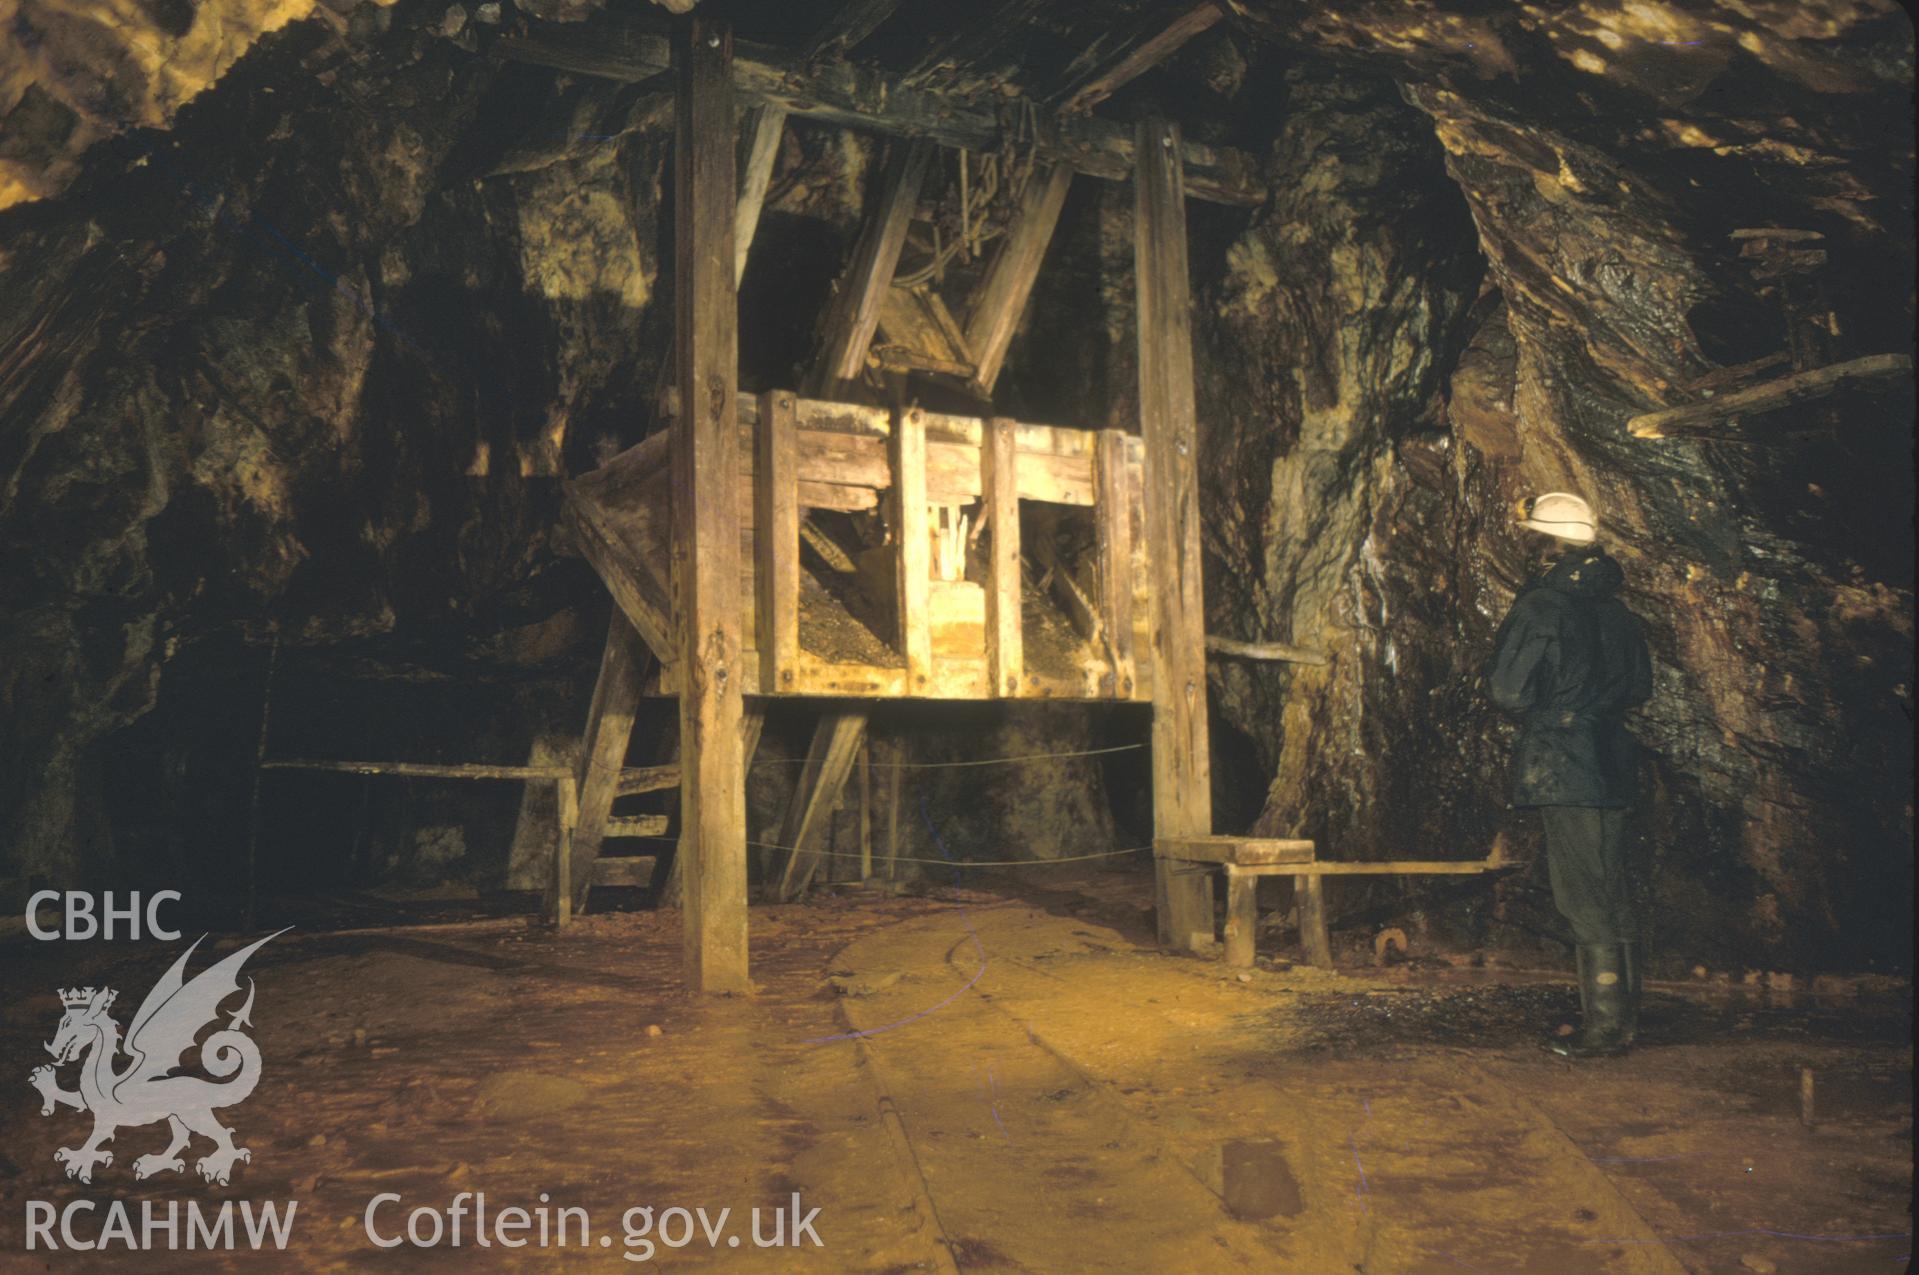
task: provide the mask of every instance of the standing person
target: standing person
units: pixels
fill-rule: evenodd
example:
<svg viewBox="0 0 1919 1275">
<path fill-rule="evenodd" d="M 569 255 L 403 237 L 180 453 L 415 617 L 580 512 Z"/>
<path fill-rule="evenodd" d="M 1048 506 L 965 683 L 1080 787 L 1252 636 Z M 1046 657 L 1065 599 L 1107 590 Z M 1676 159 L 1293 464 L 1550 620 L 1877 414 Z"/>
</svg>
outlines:
<svg viewBox="0 0 1919 1275">
<path fill-rule="evenodd" d="M 1556 492 L 1521 500 L 1515 524 L 1531 559 L 1547 565 L 1517 596 L 1498 634 L 1486 681 L 1493 704 L 1522 720 L 1515 751 L 1513 804 L 1542 810 L 1554 903 L 1570 925 L 1576 950 L 1582 1013 L 1576 1033 L 1550 1039 L 1545 1047 L 1567 1058 L 1623 1054 L 1634 1040 L 1641 975 L 1640 953 L 1626 872 L 1625 833 L 1629 808 L 1635 797 L 1635 743 L 1624 727 L 1623 715 L 1651 696 L 1650 657 L 1638 620 L 1616 597 L 1624 572 L 1596 543 L 1596 518 L 1580 496 Z"/>
</svg>

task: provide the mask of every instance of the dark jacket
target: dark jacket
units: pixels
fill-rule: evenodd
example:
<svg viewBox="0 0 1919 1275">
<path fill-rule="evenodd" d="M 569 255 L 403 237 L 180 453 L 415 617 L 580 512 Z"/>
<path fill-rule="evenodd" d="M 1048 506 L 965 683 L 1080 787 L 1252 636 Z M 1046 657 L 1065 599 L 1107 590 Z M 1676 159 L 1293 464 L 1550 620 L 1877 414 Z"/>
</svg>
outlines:
<svg viewBox="0 0 1919 1275">
<path fill-rule="evenodd" d="M 1596 546 L 1580 546 L 1565 553 L 1544 576 L 1521 591 L 1500 629 L 1486 674 L 1489 696 L 1498 707 L 1520 717 L 1522 724 L 1515 753 L 1514 802 L 1520 806 L 1626 807 L 1635 799 L 1636 743 L 1623 727 L 1623 714 L 1651 696 L 1650 655 L 1637 619 L 1615 596 L 1624 576 L 1618 564 Z"/>
</svg>

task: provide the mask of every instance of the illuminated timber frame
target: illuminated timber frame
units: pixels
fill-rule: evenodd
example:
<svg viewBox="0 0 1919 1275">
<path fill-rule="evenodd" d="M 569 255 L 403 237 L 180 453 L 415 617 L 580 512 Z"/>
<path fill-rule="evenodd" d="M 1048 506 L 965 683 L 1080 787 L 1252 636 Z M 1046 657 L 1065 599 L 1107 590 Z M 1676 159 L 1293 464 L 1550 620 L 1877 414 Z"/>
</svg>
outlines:
<svg viewBox="0 0 1919 1275">
<path fill-rule="evenodd" d="M 645 644 L 661 664 L 660 690 L 679 696 L 682 878 L 687 984 L 706 993 L 747 991 L 745 765 L 758 722 L 744 698 L 789 695 L 861 699 L 1046 699 L 1151 703 L 1155 838 L 1205 837 L 1211 830 L 1195 410 L 1182 139 L 1175 124 L 1147 120 L 1098 159 L 1101 177 L 1130 176 L 1135 189 L 1140 391 L 1140 435 L 884 408 L 837 401 L 864 364 L 931 142 L 899 144 L 827 328 L 827 360 L 812 397 L 780 389 L 748 399 L 737 395 L 737 281 L 773 154 L 781 113 L 763 104 L 749 123 L 745 180 L 736 180 L 735 72 L 730 31 L 697 15 L 679 20 L 671 46 L 677 97 L 676 390 L 671 427 L 567 485 L 566 522 L 618 604 L 588 721 L 575 810 L 558 853 L 554 907 L 562 917 L 585 887 L 609 820 L 640 691 Z M 863 622 L 801 562 L 801 525 L 807 510 L 883 510 L 891 527 L 881 588 L 890 618 L 871 657 L 848 660 L 811 637 Z M 1045 502 L 1090 510 L 1095 543 L 1089 583 L 1063 612 L 1079 637 L 1042 669 L 1024 630 L 1020 503 Z M 972 362 L 975 385 L 989 390 L 1074 170 L 1058 158 L 1010 229 L 968 330 L 984 347 Z M 1184 950 L 1212 940 L 1212 877 L 1157 858 L 1160 942 Z M 978 503 L 988 545 L 981 582 L 937 565 L 936 537 L 959 535 L 950 515 Z M 1131 171 L 1112 172 L 1113 154 L 1123 153 Z"/>
</svg>

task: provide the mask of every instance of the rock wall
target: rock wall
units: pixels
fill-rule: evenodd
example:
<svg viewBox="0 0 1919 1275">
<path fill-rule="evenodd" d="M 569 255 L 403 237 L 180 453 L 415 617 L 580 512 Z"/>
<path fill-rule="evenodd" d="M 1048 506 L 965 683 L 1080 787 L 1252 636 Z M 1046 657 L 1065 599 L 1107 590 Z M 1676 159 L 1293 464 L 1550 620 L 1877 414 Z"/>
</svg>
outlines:
<svg viewBox="0 0 1919 1275">
<path fill-rule="evenodd" d="M 1214 660 L 1214 702 L 1225 720 L 1256 740 L 1271 780 L 1260 830 L 1313 837 L 1342 858 L 1402 857 L 1418 848 L 1468 850 L 1485 842 L 1486 812 L 1444 810 L 1434 796 L 1472 783 L 1473 742 L 1486 725 L 1463 684 L 1479 655 L 1458 616 L 1474 585 L 1462 552 L 1470 506 L 1451 479 L 1453 448 L 1443 427 L 1445 373 L 1462 346 L 1482 267 L 1467 210 L 1444 173 L 1430 130 L 1387 80 L 1333 74 L 1321 64 L 1291 71 L 1270 163 L 1275 196 L 1225 254 L 1224 275 L 1204 296 L 1202 401 L 1209 631 L 1239 638 L 1287 642 L 1331 655 L 1326 667 Z"/>
<path fill-rule="evenodd" d="M 0 758 L 0 834 L 11 877 L 61 876 L 111 853 L 89 746 L 152 708 L 163 664 L 184 646 L 241 626 L 263 647 L 274 633 L 294 647 L 400 632 L 485 659 L 517 629 L 591 596 L 555 557 L 557 479 L 629 433 L 660 354 L 650 290 L 658 276 L 659 102 L 599 88 L 561 96 L 545 117 L 517 116 L 516 76 L 417 30 L 396 29 L 343 58 L 324 24 L 309 21 L 274 35 L 181 112 L 171 134 L 148 134 L 103 153 L 67 195 L 8 211 L 0 249 L 1 416 L 0 649 L 7 653 Z M 650 140 L 619 148 L 620 133 L 651 126 Z"/>
<path fill-rule="evenodd" d="M 1424 848 L 1479 853 L 1502 828 L 1525 835 L 1529 822 L 1502 816 L 1501 735 L 1473 694 L 1476 665 L 1520 575 L 1490 527 L 1516 495 L 1569 488 L 1591 497 L 1655 646 L 1658 691 L 1639 723 L 1652 789 L 1636 830 L 1655 944 L 1668 959 L 1780 965 L 1901 960 L 1909 945 L 1912 573 L 1909 385 L 1731 425 L 1731 442 L 1651 442 L 1627 436 L 1627 416 L 1695 396 L 1683 387 L 1710 369 L 1788 348 L 1812 361 L 1911 348 L 1910 113 L 1912 26 L 1888 6 L 1518 6 L 1498 11 L 1357 4 L 1312 11 L 1248 2 L 1233 4 L 1244 23 L 1287 47 L 1392 76 L 1430 128 L 1485 262 L 1486 291 L 1434 422 L 1449 434 L 1355 439 L 1334 500 L 1297 499 L 1287 484 L 1312 473 L 1308 409 L 1273 435 L 1284 459 L 1263 502 L 1256 482 L 1216 525 L 1229 590 L 1212 592 L 1224 615 L 1334 652 L 1330 670 L 1228 671 L 1218 684 L 1228 713 L 1263 724 L 1279 761 L 1264 826 L 1309 828 L 1362 856 Z M 1385 433 L 1417 415 L 1417 393 L 1386 397 L 1387 351 L 1410 306 L 1378 303 L 1363 335 L 1233 319 L 1237 300 L 1312 267 L 1273 272 L 1254 249 L 1278 236 L 1257 227 L 1216 296 L 1216 324 L 1230 350 L 1250 332 L 1280 336 L 1266 361 L 1308 385 L 1316 369 L 1376 363 L 1360 375 Z M 1760 225 L 1823 234 L 1810 290 L 1815 336 L 1810 349 L 1731 232 Z M 1262 390 L 1235 378 L 1221 413 L 1238 424 L 1263 414 Z M 1340 164 L 1362 184 L 1374 132 L 1354 133 Z M 1400 261 L 1403 285 L 1437 277 L 1433 262 Z M 1393 280 L 1362 261 L 1353 279 Z M 1282 169 L 1275 208 L 1295 197 Z M 1343 616 L 1319 599 L 1350 595 Z M 1329 242 L 1321 259 L 1352 261 Z"/>
<path fill-rule="evenodd" d="M 1325 650 L 1324 667 L 1213 662 L 1220 826 L 1306 832 L 1344 858 L 1537 848 L 1533 819 L 1504 808 L 1507 725 L 1483 705 L 1477 670 L 1520 575 L 1498 526 L 1514 496 L 1568 486 L 1591 496 L 1655 645 L 1657 696 L 1640 721 L 1650 791 L 1634 830 L 1658 948 L 1668 959 L 1783 966 L 1899 961 L 1910 946 L 1912 592 L 1910 386 L 1745 420 L 1714 441 L 1633 440 L 1627 416 L 1694 397 L 1701 374 L 1789 348 L 1800 363 L 1911 348 L 1911 23 L 1886 3 L 1408 7 L 1380 0 L 1320 8 L 1231 0 L 1231 31 L 1101 108 L 1114 115 L 1207 99 L 1201 133 L 1263 154 L 1273 196 L 1255 212 L 1192 210 L 1211 630 Z M 0 94 L 0 374 L 0 879 L 76 879 L 146 851 L 128 765 L 165 769 L 168 739 L 203 739 L 229 813 L 256 744 L 262 670 L 277 639 L 293 680 L 363 666 L 380 676 L 501 685 L 490 748 L 551 747 L 579 706 L 561 702 L 593 666 L 606 600 L 557 535 L 557 484 L 643 434 L 664 351 L 670 104 L 657 85 L 604 85 L 480 58 L 462 6 L 256 7 L 146 5 L 109 40 L 75 7 L 18 0 Z M 1004 377 L 1004 407 L 1036 418 L 1130 425 L 1135 414 L 1129 192 L 1081 181 Z M 810 323 L 855 232 L 875 149 L 851 133 L 792 126 L 745 288 L 744 383 L 790 385 L 809 357 Z M 1115 761 L 928 779 L 929 809 L 963 858 L 1077 852 L 1144 834 L 1140 774 Z M 387 814 L 370 860 L 513 878 L 514 801 L 467 820 L 438 800 Z M 976 737 L 928 743 L 934 759 L 1079 748 L 1122 740 L 1137 723 L 1065 713 L 978 721 Z M 1500 943 L 1554 927 L 1534 880 L 1473 893 L 1467 936 Z M 1730 236 L 1754 225 L 1818 232 L 1788 288 Z M 1348 888 L 1347 915 L 1427 895 L 1421 884 Z M 420 712 L 418 748 L 456 720 Z M 286 700 L 324 713 L 317 681 Z"/>
</svg>

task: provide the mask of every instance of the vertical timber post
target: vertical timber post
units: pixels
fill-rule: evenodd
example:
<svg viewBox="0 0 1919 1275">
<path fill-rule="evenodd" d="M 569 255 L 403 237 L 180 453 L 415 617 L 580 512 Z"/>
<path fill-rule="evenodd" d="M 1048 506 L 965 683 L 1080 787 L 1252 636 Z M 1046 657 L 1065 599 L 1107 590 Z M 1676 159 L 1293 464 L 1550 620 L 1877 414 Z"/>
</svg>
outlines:
<svg viewBox="0 0 1919 1275">
<path fill-rule="evenodd" d="M 926 494 L 926 434 L 924 416 L 918 407 L 895 412 L 889 444 L 893 493 L 898 631 L 906 666 L 906 696 L 925 693 L 933 670 L 929 617 L 930 571 L 930 532 Z"/>
<path fill-rule="evenodd" d="M 985 601 L 986 611 L 985 631 L 988 674 L 992 696 L 1016 696 L 1023 673 L 1023 637 L 1021 607 L 1021 550 L 1016 451 L 1016 423 L 1009 418 L 995 417 L 985 422 L 981 448 L 983 502 L 989 527 L 990 543 Z"/>
<path fill-rule="evenodd" d="M 1112 669 L 1114 699 L 1131 699 L 1135 674 L 1133 600 L 1133 523 L 1128 476 L 1126 436 L 1118 430 L 1101 430 L 1096 442 L 1095 475 L 1096 551 L 1099 613 Z"/>
<path fill-rule="evenodd" d="M 676 319 L 677 369 L 682 408 L 672 424 L 672 556 L 679 624 L 683 925 L 684 972 L 690 989 L 706 993 L 747 992 L 747 867 L 745 837 L 742 674 L 740 452 L 736 418 L 737 315 L 735 233 L 735 138 L 730 29 L 695 15 L 676 24 L 672 47 L 676 94 Z"/>
<path fill-rule="evenodd" d="M 760 689 L 767 694 L 793 691 L 798 662 L 799 526 L 797 463 L 798 433 L 795 396 L 789 391 L 769 391 L 760 396 L 754 490 L 758 640 L 761 662 Z"/>
<path fill-rule="evenodd" d="M 1145 522 L 1153 595 L 1151 642 L 1154 663 L 1152 755 L 1155 837 L 1209 836 L 1212 822 L 1197 470 L 1197 434 L 1187 236 L 1180 130 L 1169 121 L 1146 119 L 1137 125 L 1135 157 L 1135 248 L 1141 427 L 1145 449 Z M 1213 940 L 1212 885 L 1209 873 L 1176 861 L 1156 859 L 1157 929 L 1161 948 L 1187 952 Z"/>
</svg>

